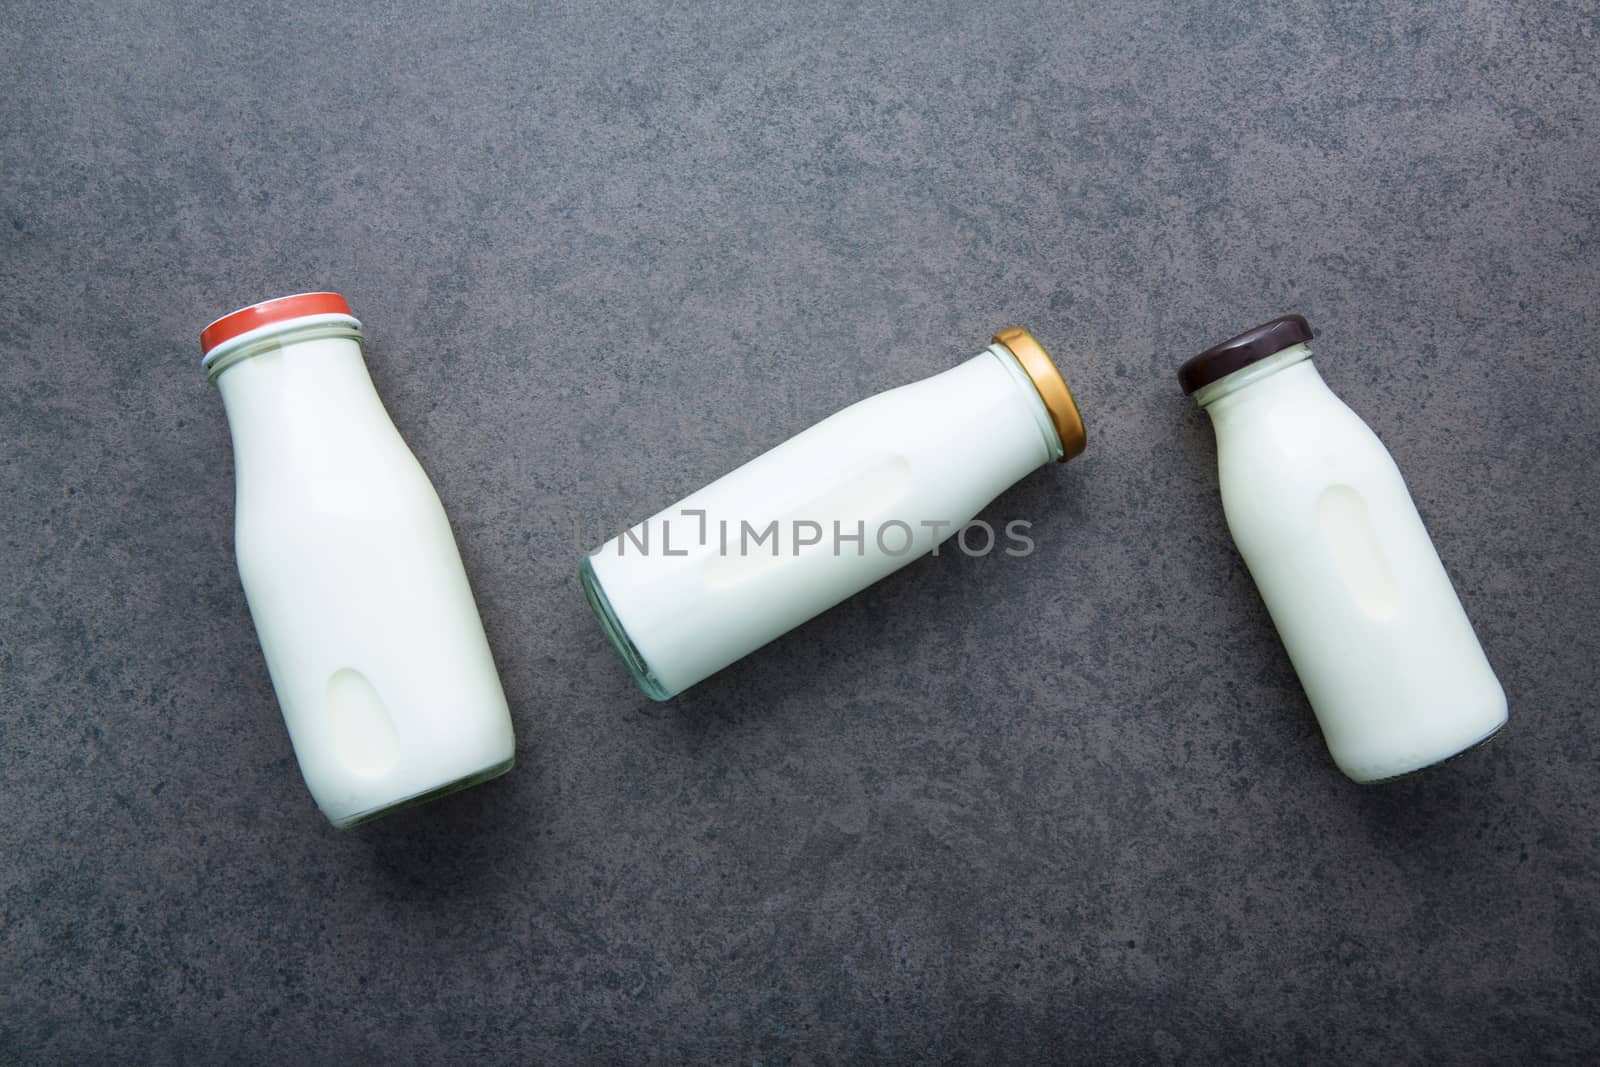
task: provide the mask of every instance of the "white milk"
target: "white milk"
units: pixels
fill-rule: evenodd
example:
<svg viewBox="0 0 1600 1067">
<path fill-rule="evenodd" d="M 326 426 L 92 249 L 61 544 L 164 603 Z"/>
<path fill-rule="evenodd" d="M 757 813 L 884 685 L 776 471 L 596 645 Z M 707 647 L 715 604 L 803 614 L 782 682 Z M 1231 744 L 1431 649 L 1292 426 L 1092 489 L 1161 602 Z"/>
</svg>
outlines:
<svg viewBox="0 0 1600 1067">
<path fill-rule="evenodd" d="M 1302 341 L 1260 358 L 1195 391 L 1195 398 L 1211 417 L 1217 438 L 1220 487 L 1228 525 L 1286 647 L 1339 768 L 1356 782 L 1371 783 L 1403 775 L 1455 755 L 1495 734 L 1507 720 L 1507 703 L 1393 460 L 1371 429 L 1326 386 Z"/>
<path fill-rule="evenodd" d="M 1041 465 L 1081 452 L 1084 430 L 1067 388 L 1043 351 L 1026 332 L 1015 328 L 977 356 L 937 376 L 865 399 L 823 421 L 607 543 L 580 565 L 584 588 L 611 641 L 645 693 L 659 700 L 675 695 L 924 554 L 955 533 L 1006 488 Z M 997 529 L 991 551 L 1023 554 L 1032 544 L 1016 529 Z M 965 550 L 982 555 L 988 536 L 977 526 L 966 535 Z"/>
<path fill-rule="evenodd" d="M 205 364 L 222 393 L 232 436 L 237 477 L 236 526 L 238 567 L 260 642 L 302 772 L 319 807 L 336 826 L 349 826 L 401 805 L 491 778 L 513 765 L 513 732 L 505 699 L 446 516 L 430 482 L 388 417 L 362 361 L 360 324 L 348 315 L 320 314 L 262 326 L 210 349 Z"/>
</svg>

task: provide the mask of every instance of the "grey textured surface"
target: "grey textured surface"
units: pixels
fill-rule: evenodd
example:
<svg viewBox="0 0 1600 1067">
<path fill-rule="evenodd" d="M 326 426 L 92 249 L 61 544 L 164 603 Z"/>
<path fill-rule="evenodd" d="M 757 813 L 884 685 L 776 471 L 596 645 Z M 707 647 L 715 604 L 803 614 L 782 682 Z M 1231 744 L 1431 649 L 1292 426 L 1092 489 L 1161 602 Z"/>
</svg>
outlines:
<svg viewBox="0 0 1600 1067">
<path fill-rule="evenodd" d="M 1592 3 L 1082 4 L 715 5 L 691 9 L 516 4 L 4 4 L 0 20 L 0 574 L 0 1062 L 614 1061 L 1593 1062 L 1600 1049 L 1600 808 L 1596 302 L 1600 280 L 1600 20 Z M 448 506 L 517 720 L 520 767 L 502 781 L 350 833 L 328 828 L 300 783 L 233 569 L 230 449 L 221 404 L 197 371 L 197 328 L 238 304 L 319 286 L 342 290 L 368 325 L 373 378 Z M 592 621 L 575 578 L 575 526 L 613 533 L 858 397 L 949 368 L 1014 321 L 1030 325 L 1063 365 L 1091 424 L 1086 456 L 1024 480 L 986 514 L 1035 522 L 1035 556 L 920 562 L 667 706 L 638 695 Z M 1363 790 L 1339 777 L 1222 522 L 1209 428 L 1175 388 L 1175 363 L 1197 349 L 1286 309 L 1311 317 L 1325 375 L 1395 451 L 1512 703 L 1512 729 L 1493 746 L 1415 781 Z"/>
</svg>

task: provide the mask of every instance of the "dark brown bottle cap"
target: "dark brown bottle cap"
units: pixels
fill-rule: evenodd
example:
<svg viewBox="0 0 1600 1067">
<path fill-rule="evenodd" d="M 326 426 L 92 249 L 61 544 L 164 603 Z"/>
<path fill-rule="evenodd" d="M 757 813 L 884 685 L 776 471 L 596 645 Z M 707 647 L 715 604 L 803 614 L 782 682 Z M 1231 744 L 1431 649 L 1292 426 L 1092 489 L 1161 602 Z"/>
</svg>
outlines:
<svg viewBox="0 0 1600 1067">
<path fill-rule="evenodd" d="M 1289 314 L 1257 326 L 1206 350 L 1183 363 L 1177 374 L 1185 394 L 1190 394 L 1250 364 L 1267 358 L 1294 345 L 1312 340 L 1313 333 L 1308 321 L 1300 314 Z"/>
</svg>

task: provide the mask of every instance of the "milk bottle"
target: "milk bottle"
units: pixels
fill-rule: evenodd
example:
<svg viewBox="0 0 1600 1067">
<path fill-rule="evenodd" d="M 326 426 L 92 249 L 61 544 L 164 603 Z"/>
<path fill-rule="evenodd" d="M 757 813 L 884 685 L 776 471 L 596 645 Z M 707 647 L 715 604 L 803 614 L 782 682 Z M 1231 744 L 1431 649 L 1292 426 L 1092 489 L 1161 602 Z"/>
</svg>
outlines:
<svg viewBox="0 0 1600 1067">
<path fill-rule="evenodd" d="M 508 709 L 448 522 L 432 485 L 390 421 L 363 362 L 361 325 L 338 293 L 308 293 L 255 304 L 217 320 L 202 332 L 203 367 L 222 395 L 232 436 L 236 474 L 236 552 L 244 590 L 300 767 L 317 805 L 337 827 L 354 825 L 399 807 L 495 777 L 513 765 L 513 732 Z"/>
<path fill-rule="evenodd" d="M 581 582 L 606 634 L 639 686 L 654 699 L 668 699 L 956 536 L 970 555 L 984 549 L 1025 555 L 1011 522 L 1004 536 L 963 527 L 1000 492 L 1041 465 L 1077 455 L 1084 447 L 1084 426 L 1070 392 L 1048 355 L 1028 331 L 1012 327 L 976 356 L 937 376 L 876 395 L 837 413 L 608 542 L 580 563 Z"/>
<path fill-rule="evenodd" d="M 1368 426 L 1327 387 L 1310 358 L 1311 328 L 1302 316 L 1290 315 L 1256 327 L 1187 361 L 1178 372 L 1182 386 L 1211 417 L 1217 439 L 1219 480 L 1228 526 L 1295 667 L 1338 767 L 1353 780 L 1366 784 L 1397 777 L 1449 758 L 1493 736 L 1507 721 L 1507 698 L 1489 665 L 1392 457 Z"/>
</svg>

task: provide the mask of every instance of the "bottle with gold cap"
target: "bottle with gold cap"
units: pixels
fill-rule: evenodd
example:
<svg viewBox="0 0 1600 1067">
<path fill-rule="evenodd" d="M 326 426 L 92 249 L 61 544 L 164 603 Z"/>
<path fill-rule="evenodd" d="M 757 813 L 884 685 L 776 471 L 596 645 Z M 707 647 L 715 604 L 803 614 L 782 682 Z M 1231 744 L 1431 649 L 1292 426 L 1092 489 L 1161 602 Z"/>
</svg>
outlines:
<svg viewBox="0 0 1600 1067">
<path fill-rule="evenodd" d="M 581 584 L 606 634 L 639 686 L 654 699 L 667 700 L 956 536 L 968 555 L 1000 551 L 1025 556 L 1032 542 L 1011 522 L 1002 534 L 972 519 L 1003 490 L 1045 463 L 1070 459 L 1085 448 L 1085 427 L 1064 379 L 1039 343 L 1024 329 L 1011 327 L 973 358 L 934 377 L 884 392 L 848 407 L 604 544 L 580 563 Z"/>
</svg>

